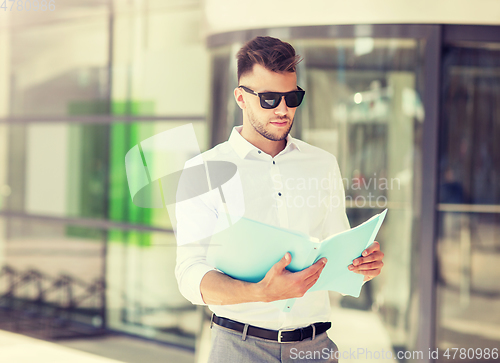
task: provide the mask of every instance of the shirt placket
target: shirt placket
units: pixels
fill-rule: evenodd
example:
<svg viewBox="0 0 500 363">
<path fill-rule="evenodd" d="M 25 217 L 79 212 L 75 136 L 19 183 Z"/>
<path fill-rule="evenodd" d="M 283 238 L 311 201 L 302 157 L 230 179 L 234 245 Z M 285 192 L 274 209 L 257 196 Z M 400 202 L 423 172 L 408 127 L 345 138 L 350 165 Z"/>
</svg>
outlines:
<svg viewBox="0 0 500 363">
<path fill-rule="evenodd" d="M 285 181 L 282 175 L 280 170 L 279 163 L 275 158 L 271 160 L 270 174 L 273 186 L 273 191 L 276 202 L 275 203 L 279 226 L 283 228 L 289 228 L 288 217 L 288 209 L 285 188 Z M 280 326 L 285 326 L 290 323 L 291 317 L 285 312 L 280 309 L 278 319 Z"/>
<path fill-rule="evenodd" d="M 270 174 L 273 186 L 274 197 L 276 201 L 275 205 L 279 224 L 280 227 L 285 228 L 289 228 L 288 217 L 287 197 L 286 193 L 284 189 L 284 181 L 282 175 L 280 171 L 279 163 L 274 159 L 272 159 L 271 162 Z"/>
</svg>

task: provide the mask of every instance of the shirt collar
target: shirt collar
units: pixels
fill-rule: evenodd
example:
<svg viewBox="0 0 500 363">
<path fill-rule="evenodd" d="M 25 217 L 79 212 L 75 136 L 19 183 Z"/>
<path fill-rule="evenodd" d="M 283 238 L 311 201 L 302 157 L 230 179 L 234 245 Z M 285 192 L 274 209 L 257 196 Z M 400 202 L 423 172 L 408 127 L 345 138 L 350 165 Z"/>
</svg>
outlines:
<svg viewBox="0 0 500 363">
<path fill-rule="evenodd" d="M 252 150 L 258 151 L 259 149 L 252 144 L 248 141 L 240 134 L 243 127 L 242 125 L 233 127 L 228 141 L 232 148 L 233 148 L 240 158 L 244 159 Z M 296 149 L 300 151 L 300 149 L 295 139 L 288 133 L 286 140 L 286 148 L 277 155 L 286 153 Z"/>
</svg>

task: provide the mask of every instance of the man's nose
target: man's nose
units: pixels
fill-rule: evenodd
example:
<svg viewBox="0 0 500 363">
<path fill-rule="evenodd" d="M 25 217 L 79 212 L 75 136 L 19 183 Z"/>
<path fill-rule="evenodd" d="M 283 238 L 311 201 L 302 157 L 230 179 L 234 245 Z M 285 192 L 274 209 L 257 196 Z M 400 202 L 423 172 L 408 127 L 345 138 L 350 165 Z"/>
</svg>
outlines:
<svg viewBox="0 0 500 363">
<path fill-rule="evenodd" d="M 280 115 L 286 115 L 288 111 L 288 106 L 287 108 L 286 102 L 284 98 L 286 96 L 282 96 L 281 102 L 279 104 L 275 109 L 275 114 Z"/>
</svg>

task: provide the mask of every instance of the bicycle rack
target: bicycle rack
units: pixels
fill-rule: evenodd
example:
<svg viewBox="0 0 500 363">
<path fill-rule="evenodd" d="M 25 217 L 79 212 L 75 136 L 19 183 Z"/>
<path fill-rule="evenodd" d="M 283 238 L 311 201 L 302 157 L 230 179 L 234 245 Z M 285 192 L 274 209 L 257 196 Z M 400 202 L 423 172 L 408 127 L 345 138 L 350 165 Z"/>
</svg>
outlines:
<svg viewBox="0 0 500 363">
<path fill-rule="evenodd" d="M 5 281 L 6 292 L 0 294 L 0 329 L 7 330 L 44 339 L 56 340 L 54 339 L 85 337 L 105 334 L 105 312 L 104 301 L 105 287 L 103 279 L 97 279 L 90 283 L 81 280 L 73 276 L 62 274 L 57 277 L 52 277 L 33 269 L 22 272 L 17 271 L 13 268 L 7 265 L 0 270 L 0 282 Z"/>
</svg>

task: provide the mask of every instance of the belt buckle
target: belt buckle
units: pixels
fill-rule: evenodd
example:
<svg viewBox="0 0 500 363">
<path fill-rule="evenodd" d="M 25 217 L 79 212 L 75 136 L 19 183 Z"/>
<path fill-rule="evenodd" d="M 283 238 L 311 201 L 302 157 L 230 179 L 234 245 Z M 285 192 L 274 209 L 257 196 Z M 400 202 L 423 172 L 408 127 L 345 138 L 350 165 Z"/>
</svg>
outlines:
<svg viewBox="0 0 500 363">
<path fill-rule="evenodd" d="M 281 333 L 284 332 L 293 331 L 297 329 L 281 329 L 279 330 L 278 331 L 278 342 L 281 343 L 288 343 L 286 342 L 282 342 L 281 340 L 282 338 Z"/>
</svg>

